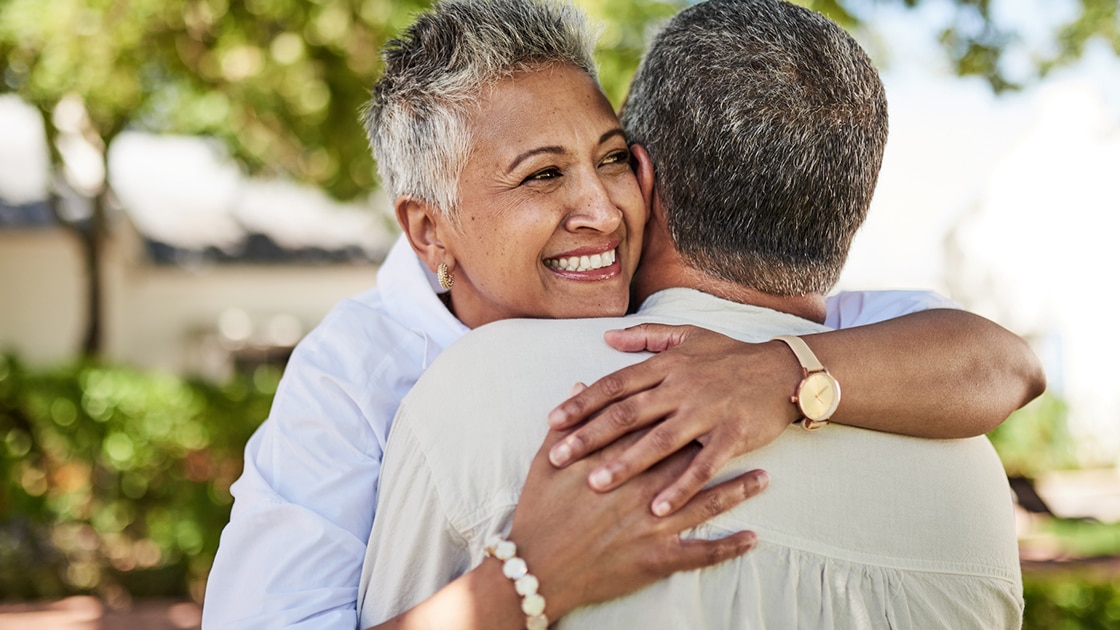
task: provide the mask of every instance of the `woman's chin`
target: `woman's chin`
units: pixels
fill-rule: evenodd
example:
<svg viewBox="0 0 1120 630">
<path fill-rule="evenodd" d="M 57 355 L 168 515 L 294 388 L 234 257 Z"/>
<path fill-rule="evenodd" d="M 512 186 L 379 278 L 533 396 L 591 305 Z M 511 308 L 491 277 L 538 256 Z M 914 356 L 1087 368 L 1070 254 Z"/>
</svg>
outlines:
<svg viewBox="0 0 1120 630">
<path fill-rule="evenodd" d="M 584 302 L 575 300 L 569 301 L 562 305 L 558 305 L 547 314 L 542 316 L 553 319 L 599 318 L 608 317 L 623 317 L 627 312 L 629 298 L 628 293 L 619 298 Z"/>
</svg>

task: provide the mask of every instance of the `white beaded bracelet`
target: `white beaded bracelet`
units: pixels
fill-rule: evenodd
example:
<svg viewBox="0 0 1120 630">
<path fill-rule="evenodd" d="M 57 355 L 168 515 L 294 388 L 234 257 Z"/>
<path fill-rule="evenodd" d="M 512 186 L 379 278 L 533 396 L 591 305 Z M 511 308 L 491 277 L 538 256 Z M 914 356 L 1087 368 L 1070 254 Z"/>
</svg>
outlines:
<svg viewBox="0 0 1120 630">
<path fill-rule="evenodd" d="M 521 609 L 526 616 L 526 630 L 546 630 L 549 624 L 548 617 L 544 614 L 545 600 L 538 592 L 539 580 L 530 573 L 524 560 L 517 556 L 516 544 L 498 535 L 488 537 L 485 546 L 486 554 L 503 562 L 503 574 L 514 582 L 516 592 L 522 596 Z"/>
</svg>

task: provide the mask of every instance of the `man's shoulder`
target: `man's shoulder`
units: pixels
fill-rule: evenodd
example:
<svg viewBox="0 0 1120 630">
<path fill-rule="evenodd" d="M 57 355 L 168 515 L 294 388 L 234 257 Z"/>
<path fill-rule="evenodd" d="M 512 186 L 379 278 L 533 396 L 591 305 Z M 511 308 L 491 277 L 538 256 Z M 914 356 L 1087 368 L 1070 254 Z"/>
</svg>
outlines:
<svg viewBox="0 0 1120 630">
<path fill-rule="evenodd" d="M 466 346 L 483 343 L 498 343 L 505 338 L 545 345 L 552 342 L 559 336 L 575 336 L 600 334 L 606 330 L 628 326 L 635 321 L 637 316 L 621 317 L 569 319 L 506 319 L 486 324 L 471 331 L 455 344 Z"/>
<path fill-rule="evenodd" d="M 602 332 L 631 323 L 627 318 L 575 320 L 507 320 L 480 327 L 453 343 L 431 364 L 404 399 L 393 428 L 413 433 L 418 443 L 440 450 L 438 467 L 453 470 L 448 464 L 472 444 L 494 442 L 504 444 L 504 453 L 524 452 L 531 456 L 545 434 L 547 413 L 566 398 L 575 382 L 589 383 L 608 373 L 642 359 L 643 353 L 622 353 L 607 346 Z"/>
<path fill-rule="evenodd" d="M 603 339 L 605 331 L 630 325 L 638 321 L 627 318 L 597 318 L 558 320 L 530 319 L 510 319 L 487 324 L 471 331 L 450 345 L 427 370 L 410 396 L 414 400 L 431 398 L 429 390 L 465 392 L 464 396 L 484 391 L 492 395 L 502 391 L 504 398 L 525 398 L 549 388 L 549 383 L 576 374 L 595 374 L 600 369 L 611 370 L 610 366 L 624 362 L 626 355 L 610 348 Z M 542 378 L 551 374 L 556 378 Z"/>
<path fill-rule="evenodd" d="M 550 319 L 510 319 L 493 322 L 472 330 L 449 346 L 428 371 L 435 370 L 435 374 L 450 370 L 461 372 L 464 366 L 486 366 L 487 371 L 501 371 L 515 369 L 540 357 L 551 357 L 554 364 L 560 363 L 575 350 L 582 355 L 600 355 L 614 352 L 604 342 L 604 333 L 608 330 L 622 328 L 645 320 L 617 318 L 602 318 L 554 320 Z M 474 370 L 475 378 L 483 374 Z"/>
</svg>

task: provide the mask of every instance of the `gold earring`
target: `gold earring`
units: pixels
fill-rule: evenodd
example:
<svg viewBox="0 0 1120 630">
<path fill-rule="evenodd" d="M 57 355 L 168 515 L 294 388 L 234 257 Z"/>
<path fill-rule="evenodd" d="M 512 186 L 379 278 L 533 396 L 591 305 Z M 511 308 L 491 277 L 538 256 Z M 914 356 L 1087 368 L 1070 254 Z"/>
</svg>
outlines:
<svg viewBox="0 0 1120 630">
<path fill-rule="evenodd" d="M 440 286 L 446 290 L 450 290 L 454 284 L 454 275 L 450 272 L 447 263 L 440 263 L 437 269 L 437 276 Z"/>
</svg>

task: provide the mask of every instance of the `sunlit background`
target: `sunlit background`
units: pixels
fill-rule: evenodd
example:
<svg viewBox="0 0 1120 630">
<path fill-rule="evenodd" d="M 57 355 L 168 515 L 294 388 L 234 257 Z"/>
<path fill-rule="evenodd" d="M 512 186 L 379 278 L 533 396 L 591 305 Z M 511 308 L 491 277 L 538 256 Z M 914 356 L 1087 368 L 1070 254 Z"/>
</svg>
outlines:
<svg viewBox="0 0 1120 630">
<path fill-rule="evenodd" d="M 9 488 L 0 494 L 0 601 L 92 593 L 116 608 L 147 592 L 130 575 L 159 575 L 168 585 L 154 594 L 200 598 L 243 441 L 261 419 L 288 351 L 336 301 L 374 284 L 375 269 L 397 232 L 375 180 L 355 111 L 377 70 L 376 48 L 424 2 L 255 0 L 131 1 L 129 17 L 107 14 L 91 0 L 54 0 L 46 18 L 35 0 L 10 0 L 0 7 L 0 51 L 4 56 L 0 103 L 0 353 L 0 445 Z M 1114 326 L 1120 159 L 1120 23 L 1115 0 L 889 1 L 812 2 L 854 32 L 880 65 L 890 101 L 891 136 L 871 216 L 856 240 L 839 289 L 922 288 L 940 292 L 1026 337 L 1045 364 L 1050 391 L 994 435 L 1010 475 L 1031 477 L 1058 516 L 1120 521 L 1120 391 L 1113 366 L 1120 351 L 1120 328 Z M 579 1 L 605 24 L 601 63 L 607 92 L 617 105 L 647 34 L 681 4 L 634 0 Z M 189 488 L 199 496 L 168 502 L 168 488 Z M 1039 554 L 1070 554 L 1042 535 Z M 1120 552 L 1120 533 L 1113 527 L 1104 538 Z M 27 552 L 28 545 L 48 544 L 47 557 Z M 262 30 L 259 23 L 286 24 L 289 30 Z"/>
</svg>

